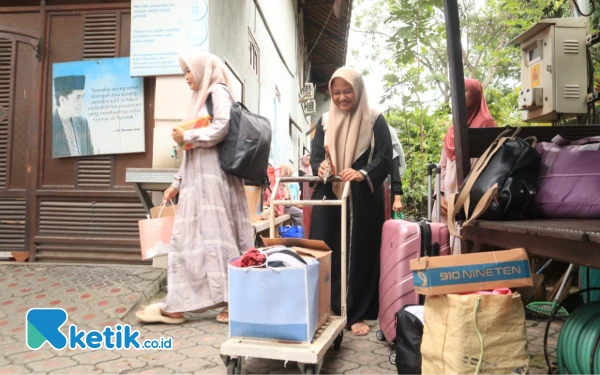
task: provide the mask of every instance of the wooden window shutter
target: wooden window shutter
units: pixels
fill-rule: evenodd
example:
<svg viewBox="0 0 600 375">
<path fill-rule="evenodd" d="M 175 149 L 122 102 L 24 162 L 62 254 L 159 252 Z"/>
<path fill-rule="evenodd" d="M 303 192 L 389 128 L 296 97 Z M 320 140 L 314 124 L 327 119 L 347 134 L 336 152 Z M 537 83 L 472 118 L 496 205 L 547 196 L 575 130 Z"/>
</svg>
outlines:
<svg viewBox="0 0 600 375">
<path fill-rule="evenodd" d="M 112 13 L 102 14 L 94 13 L 85 14 L 84 34 L 83 60 L 113 58 L 117 56 L 117 43 L 118 13 Z M 95 188 L 102 187 L 106 188 L 112 186 L 113 156 L 96 156 L 98 157 L 81 158 L 78 163 L 77 186 L 82 187 Z"/>
<path fill-rule="evenodd" d="M 0 38 L 0 104 L 4 111 L 10 111 L 11 83 L 13 44 L 12 40 Z M 10 116 L 6 112 L 0 122 L 0 190 L 4 190 L 6 187 L 7 170 L 8 148 L 8 142 L 9 132 L 8 128 Z"/>
<path fill-rule="evenodd" d="M 12 40 L 4 38 L 0 38 L 0 104 L 6 112 L 0 122 L 0 190 L 6 190 L 8 152 L 9 126 L 11 117 L 10 113 L 12 104 L 11 101 L 12 85 L 13 59 L 14 45 Z M 7 250 L 12 251 L 25 249 L 25 221 L 26 203 L 24 199 L 6 198 L 8 199 L 0 199 L 0 250 Z"/>
</svg>

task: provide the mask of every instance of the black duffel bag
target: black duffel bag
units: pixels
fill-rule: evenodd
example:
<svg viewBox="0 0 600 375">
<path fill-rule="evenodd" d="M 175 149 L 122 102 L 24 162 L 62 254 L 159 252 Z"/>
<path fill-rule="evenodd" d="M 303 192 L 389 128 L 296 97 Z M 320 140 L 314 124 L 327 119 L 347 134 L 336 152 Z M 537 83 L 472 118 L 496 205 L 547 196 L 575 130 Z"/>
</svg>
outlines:
<svg viewBox="0 0 600 375">
<path fill-rule="evenodd" d="M 463 229 L 469 226 L 475 220 L 517 220 L 522 219 L 527 206 L 531 202 L 535 192 L 534 188 L 540 171 L 541 161 L 541 156 L 535 149 L 536 140 L 534 136 L 524 139 L 516 137 L 521 129 L 517 128 L 512 136 L 505 136 L 513 130 L 508 129 L 501 133 L 479 159 L 465 180 L 458 193 L 451 195 L 448 199 L 448 226 L 451 234 L 460 238 L 464 235 Z"/>
<path fill-rule="evenodd" d="M 225 139 L 218 145 L 218 149 L 221 168 L 228 174 L 250 181 L 263 183 L 266 181 L 272 134 L 271 125 L 268 119 L 262 116 L 252 113 L 241 102 L 233 102 L 230 113 L 229 129 Z M 213 116 L 213 110 L 212 95 L 208 96 L 206 104 L 209 115 Z"/>
<path fill-rule="evenodd" d="M 421 350 L 420 351 L 423 335 L 423 322 L 415 315 L 410 311 L 410 307 L 415 307 L 418 305 L 406 305 L 396 313 L 395 362 L 398 374 L 421 374 L 422 361 Z"/>
</svg>

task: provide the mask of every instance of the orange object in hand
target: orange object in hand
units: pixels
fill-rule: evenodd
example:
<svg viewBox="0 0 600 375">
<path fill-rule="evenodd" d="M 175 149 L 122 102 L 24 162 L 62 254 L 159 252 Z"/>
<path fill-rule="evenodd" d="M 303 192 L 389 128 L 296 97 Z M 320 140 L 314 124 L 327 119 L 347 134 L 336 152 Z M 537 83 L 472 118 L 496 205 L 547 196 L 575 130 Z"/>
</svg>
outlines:
<svg viewBox="0 0 600 375">
<path fill-rule="evenodd" d="M 202 128 L 209 126 L 211 123 L 212 118 L 209 114 L 201 117 L 176 125 L 176 127 L 184 130 L 184 131 Z M 179 145 L 182 150 L 186 151 L 194 147 L 194 145 L 190 144 L 180 143 Z"/>
</svg>

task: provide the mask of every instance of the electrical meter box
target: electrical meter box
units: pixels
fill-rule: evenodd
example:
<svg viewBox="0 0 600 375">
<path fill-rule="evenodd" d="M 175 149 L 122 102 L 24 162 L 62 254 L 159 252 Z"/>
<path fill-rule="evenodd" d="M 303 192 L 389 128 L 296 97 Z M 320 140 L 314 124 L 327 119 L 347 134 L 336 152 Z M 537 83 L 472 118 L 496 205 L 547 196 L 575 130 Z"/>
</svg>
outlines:
<svg viewBox="0 0 600 375">
<path fill-rule="evenodd" d="M 512 43 L 519 45 L 521 53 L 521 87 L 518 106 L 521 111 L 522 120 L 526 122 L 552 122 L 564 118 L 578 116 L 587 112 L 587 84 L 588 80 L 586 47 L 587 19 L 583 17 L 573 18 L 544 19 L 514 39 Z"/>
</svg>

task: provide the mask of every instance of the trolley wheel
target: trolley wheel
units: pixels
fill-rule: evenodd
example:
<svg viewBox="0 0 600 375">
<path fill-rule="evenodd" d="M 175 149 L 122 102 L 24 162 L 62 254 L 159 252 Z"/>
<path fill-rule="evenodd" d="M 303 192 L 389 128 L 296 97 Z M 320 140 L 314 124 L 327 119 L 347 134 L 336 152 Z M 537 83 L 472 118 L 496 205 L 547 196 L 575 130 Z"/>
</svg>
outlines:
<svg viewBox="0 0 600 375">
<path fill-rule="evenodd" d="M 315 365 L 305 365 L 304 372 L 305 375 L 316 375 L 317 373 L 317 366 Z"/>
<path fill-rule="evenodd" d="M 383 332 L 380 330 L 379 329 L 376 333 L 376 339 L 381 342 L 386 341 L 386 339 Z"/>
<path fill-rule="evenodd" d="M 339 351 L 341 347 L 341 344 L 343 340 L 343 332 L 340 332 L 339 336 L 335 339 L 334 344 L 334 350 Z"/>
<path fill-rule="evenodd" d="M 230 359 L 227 365 L 227 374 L 232 375 L 237 375 L 241 374 L 241 360 L 238 358 L 233 358 L 231 359 Z"/>
<path fill-rule="evenodd" d="M 392 365 L 396 365 L 396 353 L 394 352 L 390 354 L 389 360 Z"/>
</svg>

